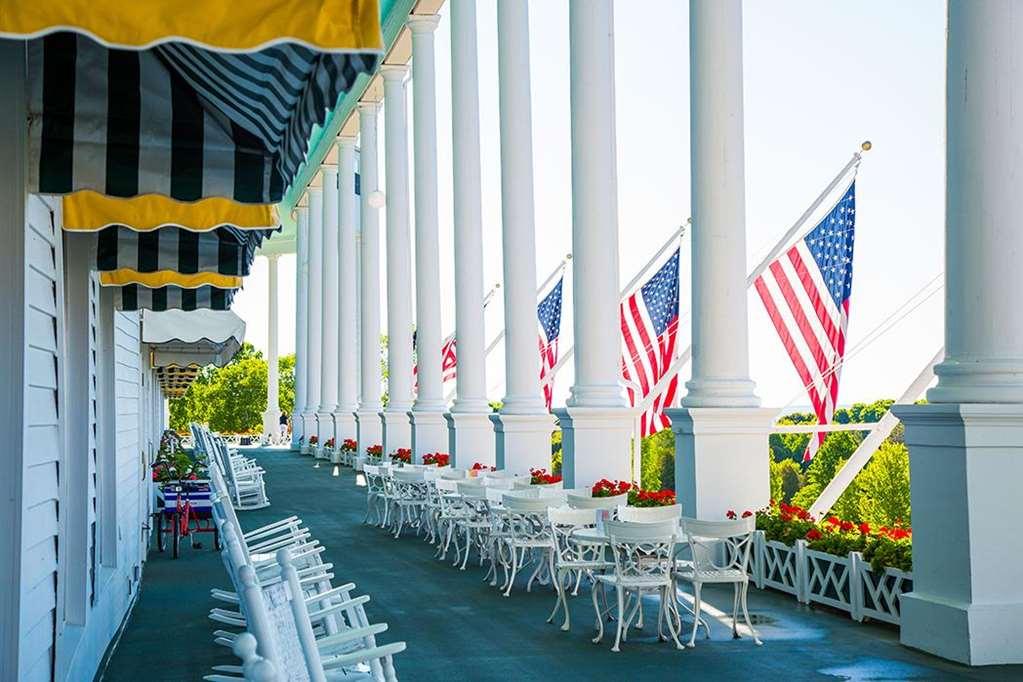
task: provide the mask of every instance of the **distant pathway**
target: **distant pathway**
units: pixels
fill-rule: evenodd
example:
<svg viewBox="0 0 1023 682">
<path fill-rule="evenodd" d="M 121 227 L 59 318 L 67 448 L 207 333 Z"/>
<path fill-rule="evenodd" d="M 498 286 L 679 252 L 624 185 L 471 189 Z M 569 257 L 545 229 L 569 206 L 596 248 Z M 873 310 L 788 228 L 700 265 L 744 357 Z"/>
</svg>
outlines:
<svg viewBox="0 0 1023 682">
<path fill-rule="evenodd" d="M 724 680 L 883 679 L 1023 679 L 1023 670 L 1000 668 L 966 669 L 901 647 L 893 628 L 855 623 L 843 615 L 815 613 L 786 596 L 750 589 L 750 611 L 772 622 L 759 628 L 766 645 L 756 648 L 750 640 L 733 641 L 725 624 L 714 621 L 713 640 L 697 639 L 697 648 L 681 651 L 655 640 L 656 620 L 623 644 L 621 654 L 610 653 L 613 630 L 600 646 L 592 645 L 592 606 L 587 593 L 572 599 L 572 631 L 568 634 L 545 622 L 553 603 L 553 592 L 542 586 L 529 595 L 518 585 L 509 599 L 482 582 L 483 571 L 471 566 L 463 572 L 433 558 L 434 547 L 410 535 L 396 541 L 382 530 L 361 524 L 365 509 L 364 488 L 357 487 L 350 469 L 335 479 L 328 464 L 314 470 L 312 458 L 284 450 L 248 450 L 265 468 L 271 507 L 240 514 L 246 529 L 292 514 L 298 515 L 327 549 L 323 560 L 334 563 L 335 584 L 350 580 L 373 599 L 366 607 L 371 621 L 391 624 L 381 641 L 407 640 L 409 649 L 395 659 L 399 678 L 413 682 L 554 681 Z M 218 604 L 208 596 L 210 587 L 229 587 L 221 560 L 206 541 L 203 550 L 184 549 L 177 562 L 153 549 L 144 568 L 143 591 L 103 679 L 118 682 L 200 680 L 213 665 L 238 663 L 227 649 L 212 644 L 213 623 L 207 619 L 208 610 Z M 732 604 L 729 596 L 712 595 L 711 602 L 726 609 Z"/>
</svg>

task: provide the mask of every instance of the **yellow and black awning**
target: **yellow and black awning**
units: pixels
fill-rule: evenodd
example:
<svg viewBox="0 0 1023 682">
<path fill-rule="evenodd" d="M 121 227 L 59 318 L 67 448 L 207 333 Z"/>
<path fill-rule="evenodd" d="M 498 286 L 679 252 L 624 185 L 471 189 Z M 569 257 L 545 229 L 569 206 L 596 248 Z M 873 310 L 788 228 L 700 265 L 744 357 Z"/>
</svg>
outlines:
<svg viewBox="0 0 1023 682">
<path fill-rule="evenodd" d="M 146 232 L 166 227 L 175 227 L 194 232 L 207 232 L 226 225 L 242 230 L 276 230 L 279 226 L 279 220 L 275 206 L 267 204 L 244 204 L 220 197 L 212 197 L 193 202 L 181 202 L 159 195 L 148 195 L 127 199 L 107 196 L 91 191 L 80 191 L 62 197 L 62 221 L 64 230 L 76 232 L 99 231 L 111 226 L 127 226 L 138 232 Z"/>
<path fill-rule="evenodd" d="M 228 289 L 211 286 L 201 286 L 194 288 L 187 288 L 176 286 L 166 286 L 154 288 L 132 284 L 128 284 L 115 288 L 115 305 L 118 310 L 129 311 L 145 310 L 162 311 L 177 309 L 188 311 L 201 309 L 220 310 L 229 310 L 237 289 L 233 288 Z"/>
<path fill-rule="evenodd" d="M 159 193 L 186 202 L 218 195 L 246 203 L 279 202 L 306 155 L 309 137 L 360 74 L 373 70 L 383 48 L 377 0 L 314 0 L 182 3 L 170 0 L 128 3 L 111 0 L 69 0 L 59 3 L 16 0 L 0 6 L 0 36 L 29 38 L 30 190 L 58 195 L 87 188 L 117 198 Z"/>
</svg>

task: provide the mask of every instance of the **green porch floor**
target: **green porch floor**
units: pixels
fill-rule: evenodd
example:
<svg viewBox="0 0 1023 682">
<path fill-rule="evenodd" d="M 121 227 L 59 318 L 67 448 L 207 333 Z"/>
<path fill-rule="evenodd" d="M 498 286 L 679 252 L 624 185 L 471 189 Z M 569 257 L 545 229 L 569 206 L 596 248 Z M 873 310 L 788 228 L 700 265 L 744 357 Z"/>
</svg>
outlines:
<svg viewBox="0 0 1023 682">
<path fill-rule="evenodd" d="M 544 623 L 553 604 L 553 591 L 542 586 L 527 594 L 519 585 L 509 599 L 482 582 L 483 571 L 471 564 L 464 572 L 433 558 L 434 547 L 410 534 L 397 541 L 380 529 L 362 524 L 366 499 L 349 468 L 333 478 L 329 464 L 315 469 L 313 459 L 289 450 L 247 450 L 264 466 L 271 507 L 239 514 L 246 530 L 286 516 L 297 514 L 327 549 L 323 560 L 334 563 L 335 585 L 349 580 L 373 597 L 367 608 L 371 622 L 389 622 L 390 630 L 378 638 L 383 642 L 405 640 L 409 649 L 394 660 L 400 679 L 408 680 L 625 681 L 645 679 L 768 680 L 1023 679 L 1023 667 L 969 669 L 900 646 L 895 628 L 854 622 L 844 615 L 806 608 L 787 595 L 750 589 L 750 611 L 765 622 L 758 628 L 765 645 L 757 648 L 750 639 L 732 640 L 727 622 L 711 619 L 712 640 L 697 639 L 697 648 L 680 651 L 655 639 L 656 622 L 633 634 L 618 655 L 610 651 L 614 631 L 606 632 L 602 645 L 592 645 L 592 605 L 585 591 L 570 601 L 573 618 L 571 633 Z M 177 561 L 153 548 L 145 565 L 141 595 L 100 679 L 119 682 L 198 680 L 214 665 L 238 663 L 228 649 L 212 644 L 213 623 L 206 618 L 209 608 L 221 605 L 209 597 L 210 587 L 230 588 L 220 557 L 205 534 L 202 549 L 184 548 Z M 726 611 L 731 605 L 730 592 L 710 592 L 710 604 Z"/>
</svg>

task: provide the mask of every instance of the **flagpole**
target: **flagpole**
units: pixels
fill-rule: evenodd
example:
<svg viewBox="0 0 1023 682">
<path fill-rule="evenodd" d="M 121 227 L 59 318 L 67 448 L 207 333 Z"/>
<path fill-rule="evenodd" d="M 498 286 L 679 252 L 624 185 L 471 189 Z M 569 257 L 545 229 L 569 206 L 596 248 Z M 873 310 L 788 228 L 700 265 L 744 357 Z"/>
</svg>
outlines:
<svg viewBox="0 0 1023 682">
<path fill-rule="evenodd" d="M 783 251 L 790 241 L 804 226 L 814 212 L 835 189 L 852 169 L 857 169 L 862 159 L 862 152 L 870 151 L 872 144 L 868 141 L 864 141 L 861 145 L 861 151 L 856 152 L 849 161 L 839 172 L 774 246 L 769 253 L 749 274 L 747 278 L 747 288 L 752 287 L 755 281 L 778 255 Z M 650 403 L 691 358 L 692 346 L 690 345 L 680 354 L 678 358 L 649 392 L 640 405 L 641 410 L 647 409 Z"/>
<path fill-rule="evenodd" d="M 855 152 L 849 161 L 788 230 L 781 239 L 747 277 L 747 289 L 762 274 L 801 229 L 820 205 L 834 190 L 851 169 L 857 170 L 862 159 L 862 152 L 869 151 L 873 145 L 868 141 L 864 141 L 861 145 L 861 151 Z"/>
<path fill-rule="evenodd" d="M 683 223 L 659 249 L 637 274 L 620 292 L 620 300 L 626 296 L 637 285 L 652 266 L 660 260 L 663 255 L 676 241 L 680 241 L 684 235 L 686 229 L 692 222 L 691 216 Z M 552 382 L 558 372 L 572 357 L 574 353 L 574 343 L 568 347 L 547 376 L 544 384 Z"/>
<path fill-rule="evenodd" d="M 568 253 L 565 257 L 555 268 L 537 289 L 537 297 L 541 294 L 559 274 L 563 272 L 572 258 L 572 254 Z M 505 330 L 504 327 L 485 349 L 485 357 L 489 355 L 492 350 L 498 345 L 505 335 Z"/>
</svg>

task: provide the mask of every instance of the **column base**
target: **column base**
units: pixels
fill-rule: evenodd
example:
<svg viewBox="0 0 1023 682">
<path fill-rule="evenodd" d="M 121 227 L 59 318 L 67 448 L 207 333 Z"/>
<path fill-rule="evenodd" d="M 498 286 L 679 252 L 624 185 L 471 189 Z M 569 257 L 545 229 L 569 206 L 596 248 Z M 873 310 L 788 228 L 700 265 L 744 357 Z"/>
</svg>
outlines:
<svg viewBox="0 0 1023 682">
<path fill-rule="evenodd" d="M 317 426 L 317 433 L 318 441 L 315 454 L 317 459 L 330 459 L 330 452 L 326 445 L 327 441 L 334 436 L 334 429 L 333 414 L 330 412 L 319 412 L 316 414 Z"/>
<path fill-rule="evenodd" d="M 768 505 L 770 497 L 770 479 L 768 438 L 777 410 L 772 408 L 706 407 L 669 409 L 664 412 L 671 419 L 676 444 L 675 467 L 675 490 L 684 515 L 705 520 L 725 520 L 727 511 L 755 511 Z"/>
<path fill-rule="evenodd" d="M 291 445 L 292 449 L 302 449 L 299 440 L 303 438 L 304 430 L 304 421 L 302 413 L 293 413 L 292 418 L 292 422 Z"/>
<path fill-rule="evenodd" d="M 272 441 L 280 436 L 280 418 L 281 414 L 279 410 L 269 410 L 263 413 L 263 434 Z"/>
<path fill-rule="evenodd" d="M 354 413 L 354 418 L 356 425 L 356 434 L 355 438 L 358 444 L 357 457 L 365 457 L 365 452 L 367 448 L 373 445 L 383 445 L 383 430 L 380 412 L 376 410 L 369 411 L 361 410 Z"/>
<path fill-rule="evenodd" d="M 495 463 L 498 468 L 507 470 L 512 473 L 527 475 L 531 468 L 551 469 L 551 435 L 554 430 L 554 416 L 549 414 L 511 414 L 500 413 L 488 415 L 493 425 L 496 438 Z"/>
<path fill-rule="evenodd" d="M 387 458 L 389 454 L 400 448 L 411 448 L 411 425 L 408 417 L 407 410 L 395 411 L 386 410 L 378 413 L 382 426 L 382 432 L 381 443 L 383 447 L 383 457 Z"/>
<path fill-rule="evenodd" d="M 357 432 L 354 413 L 350 411 L 337 411 L 333 413 L 335 446 L 331 455 L 331 461 L 336 464 L 341 463 L 341 448 L 342 444 L 345 439 L 357 439 Z"/>
<path fill-rule="evenodd" d="M 317 434 L 317 429 L 316 416 L 315 412 L 306 412 L 302 414 L 304 442 L 301 450 L 302 454 L 311 454 L 314 448 L 309 443 L 310 437 Z"/>
<path fill-rule="evenodd" d="M 573 406 L 554 410 L 562 430 L 562 473 L 565 488 L 590 487 L 598 480 L 603 479 L 630 481 L 634 479 L 632 472 L 632 462 L 633 430 L 635 415 L 632 410 L 620 408 Z"/>
<path fill-rule="evenodd" d="M 461 468 L 471 467 L 473 463 L 478 462 L 491 466 L 496 466 L 495 430 L 490 418 L 492 412 L 467 413 L 457 412 L 448 412 L 444 416 L 447 423 L 448 447 L 452 465 Z"/>
<path fill-rule="evenodd" d="M 442 452 L 448 452 L 448 436 L 443 412 L 429 411 L 425 412 L 412 410 L 407 413 L 411 427 L 411 445 L 414 463 L 422 463 L 422 456 L 429 453 Z"/>
<path fill-rule="evenodd" d="M 1023 535 L 1019 534 L 1017 516 L 1009 511 L 1018 507 L 1019 481 L 1023 479 L 1023 404 L 957 404 L 895 405 L 892 410 L 906 426 L 905 440 L 910 452 L 911 503 L 913 512 L 913 592 L 901 597 L 901 643 L 969 665 L 1023 663 L 1023 650 L 1017 645 L 1023 632 L 1023 588 L 1018 567 L 1023 560 Z"/>
</svg>

